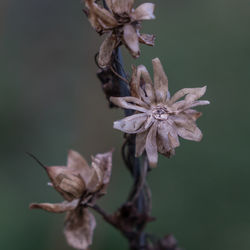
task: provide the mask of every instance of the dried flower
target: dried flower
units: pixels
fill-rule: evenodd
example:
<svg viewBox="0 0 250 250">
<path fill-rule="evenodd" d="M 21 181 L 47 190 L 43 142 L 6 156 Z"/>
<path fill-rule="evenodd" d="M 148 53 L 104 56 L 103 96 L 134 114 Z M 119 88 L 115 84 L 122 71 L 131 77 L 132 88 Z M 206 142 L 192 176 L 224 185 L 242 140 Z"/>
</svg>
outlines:
<svg viewBox="0 0 250 250">
<path fill-rule="evenodd" d="M 140 54 L 139 43 L 144 43 L 144 44 L 153 46 L 155 38 L 154 35 L 144 34 L 140 34 L 141 22 L 143 20 L 148 20 L 156 18 L 153 13 L 154 11 L 154 4 L 150 3 L 146 3 L 142 4 L 135 9 L 133 9 L 134 0 L 106 0 L 107 8 L 108 6 L 109 11 L 96 3 L 95 0 L 85 0 L 85 4 L 87 9 L 86 13 L 91 24 L 96 31 L 101 34 L 107 33 L 106 37 L 101 46 L 99 51 L 98 62 L 99 66 L 103 68 L 107 67 L 110 63 L 113 50 L 117 47 L 122 43 L 128 48 L 133 57 L 137 58 Z"/>
<path fill-rule="evenodd" d="M 168 88 L 168 80 L 159 58 L 152 60 L 154 73 L 154 85 L 147 70 L 143 65 L 133 69 L 133 73 L 130 87 L 132 96 L 122 97 L 111 97 L 111 101 L 118 106 L 127 109 L 131 109 L 137 111 L 134 115 L 130 116 L 118 121 L 114 122 L 114 128 L 129 134 L 136 134 L 136 157 L 139 157 L 146 150 L 149 161 L 151 167 L 156 167 L 158 160 L 158 152 L 168 157 L 175 154 L 174 149 L 180 145 L 178 136 L 188 140 L 199 141 L 202 139 L 202 133 L 196 124 L 196 121 L 202 114 L 191 108 L 196 106 L 209 104 L 209 101 L 197 101 L 200 97 L 204 95 L 206 91 L 206 86 L 201 88 L 185 88 L 178 91 L 170 98 L 170 94 Z M 184 101 L 179 99 L 185 96 Z"/>
<path fill-rule="evenodd" d="M 96 199 L 105 194 L 107 185 L 109 182 L 111 174 L 112 162 L 112 152 L 108 152 L 104 154 L 98 154 L 94 157 L 92 157 L 92 163 L 90 168 L 83 157 L 78 153 L 71 150 L 68 155 L 67 167 L 61 166 L 44 167 L 52 183 L 52 186 L 64 197 L 65 201 L 56 204 L 46 203 L 34 203 L 30 205 L 30 209 L 42 209 L 51 212 L 58 213 L 67 212 L 65 222 L 64 233 L 69 244 L 73 247 L 79 249 L 88 249 L 88 247 L 92 242 L 93 232 L 96 225 L 95 217 L 92 214 L 84 205 L 88 203 L 94 203 Z"/>
</svg>

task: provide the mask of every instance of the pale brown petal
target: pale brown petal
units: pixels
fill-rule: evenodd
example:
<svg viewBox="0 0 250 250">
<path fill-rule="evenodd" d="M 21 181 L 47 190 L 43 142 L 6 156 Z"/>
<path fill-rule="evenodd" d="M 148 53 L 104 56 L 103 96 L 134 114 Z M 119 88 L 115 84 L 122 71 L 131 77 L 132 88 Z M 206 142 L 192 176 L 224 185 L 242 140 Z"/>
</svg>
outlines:
<svg viewBox="0 0 250 250">
<path fill-rule="evenodd" d="M 154 19 L 155 17 L 153 11 L 154 13 L 155 4 L 151 3 L 143 3 L 135 9 L 135 10 L 131 15 L 131 17 L 135 20 L 147 20 Z"/>
<path fill-rule="evenodd" d="M 141 133 L 136 134 L 136 151 L 135 156 L 137 157 L 141 156 L 145 149 L 146 140 L 148 132 L 148 130 L 145 131 Z"/>
<path fill-rule="evenodd" d="M 88 209 L 84 208 L 79 208 L 75 210 L 68 212 L 68 213 L 65 220 L 64 233 L 67 241 L 70 246 L 77 249 L 87 250 L 90 245 L 92 244 L 93 234 L 96 224 L 95 218 L 92 213 L 89 212 Z"/>
<path fill-rule="evenodd" d="M 201 88 L 185 88 L 178 91 L 174 94 L 170 100 L 170 104 L 172 104 L 176 102 L 178 100 L 186 95 L 185 101 L 188 101 L 189 103 L 198 99 L 205 94 L 206 90 L 207 87 L 205 86 Z"/>
<path fill-rule="evenodd" d="M 62 213 L 68 211 L 73 210 L 77 207 L 79 200 L 74 200 L 70 202 L 65 201 L 61 203 L 53 203 L 55 204 L 49 203 L 34 203 L 30 204 L 30 209 L 42 209 L 49 212 L 58 213 Z"/>
<path fill-rule="evenodd" d="M 87 182 L 88 184 L 90 176 L 94 173 L 91 172 L 93 172 L 88 165 L 88 164 L 84 158 L 77 152 L 72 150 L 70 150 L 68 154 L 68 158 L 67 165 L 68 169 L 72 170 L 74 174 L 80 174 L 86 184 Z"/>
<path fill-rule="evenodd" d="M 148 110 L 147 108 L 135 105 L 130 103 L 130 102 L 134 102 L 136 104 L 140 102 L 141 102 L 138 98 L 130 97 L 110 97 L 110 101 L 116 105 L 122 108 L 126 109 L 130 109 L 142 112 L 147 112 Z M 146 105 L 145 102 L 143 106 Z"/>
<path fill-rule="evenodd" d="M 175 146 L 179 146 L 179 141 L 177 137 L 176 139 L 176 133 L 174 133 L 173 128 L 173 124 L 172 124 L 168 121 L 164 121 L 166 122 L 160 122 L 158 126 L 157 137 L 157 142 L 158 150 L 159 152 L 167 157 L 169 157 L 175 153 L 174 150 Z M 173 135 L 173 137 L 170 133 L 171 131 Z"/>
<path fill-rule="evenodd" d="M 143 125 L 146 121 L 148 116 L 144 113 L 140 114 L 137 114 L 126 117 L 120 120 L 114 122 L 114 128 L 122 131 L 126 133 L 132 134 L 141 132 L 145 131 L 145 129 Z"/>
<path fill-rule="evenodd" d="M 117 43 L 116 37 L 111 31 L 106 37 L 102 44 L 101 45 L 99 52 L 98 59 L 98 64 L 101 68 L 105 68 L 106 67 L 110 64 L 112 53 L 115 48 Z"/>
<path fill-rule="evenodd" d="M 184 114 L 188 116 L 188 117 L 194 121 L 196 121 L 202 114 L 202 113 L 197 111 L 193 109 L 188 109 L 184 111 Z"/>
<path fill-rule="evenodd" d="M 150 46 L 154 46 L 155 42 L 155 35 L 145 34 L 139 34 L 139 42 Z"/>
<path fill-rule="evenodd" d="M 117 14 L 126 14 L 124 13 L 128 14 L 130 13 L 134 3 L 134 0 L 112 0 L 112 11 Z"/>
<path fill-rule="evenodd" d="M 142 78 L 144 84 L 144 88 L 140 90 L 140 95 L 141 97 L 144 101 L 145 102 L 149 104 L 154 102 L 155 100 L 155 95 L 152 81 L 149 73 L 144 65 L 139 65 L 137 69 L 137 82 L 140 84 Z M 146 93 L 146 95 L 144 94 Z M 144 92 L 145 90 L 145 93 Z"/>
<path fill-rule="evenodd" d="M 157 127 L 158 125 L 156 121 L 151 127 L 148 133 L 146 140 L 146 150 L 149 163 L 150 167 L 156 167 L 157 165 L 158 159 L 157 144 L 156 140 L 157 132 Z"/>
<path fill-rule="evenodd" d="M 136 98 L 140 99 L 140 93 L 139 88 L 140 83 L 137 78 L 137 67 L 133 65 L 132 66 L 132 74 L 130 84 L 130 88 L 131 96 Z"/>
<path fill-rule="evenodd" d="M 156 98 L 157 102 L 165 102 L 167 98 L 168 90 L 168 79 L 165 73 L 162 65 L 159 59 L 160 58 L 156 58 L 152 60 L 154 73 L 154 86 Z"/>
<path fill-rule="evenodd" d="M 195 123 L 195 121 L 188 116 L 184 114 L 178 114 L 180 115 L 172 116 L 170 119 L 175 122 L 173 123 L 178 127 L 182 127 L 192 132 L 193 130 L 194 132 L 197 126 Z"/>
<path fill-rule="evenodd" d="M 193 130 L 191 131 L 183 127 L 178 127 L 177 130 L 178 135 L 185 139 L 195 141 L 200 141 L 202 138 L 202 133 L 198 127 L 196 125 L 195 129 L 191 129 Z"/>
<path fill-rule="evenodd" d="M 133 57 L 138 58 L 140 54 L 139 45 L 138 35 L 135 29 L 132 25 L 128 24 L 126 25 L 124 25 L 123 32 L 123 38 L 125 46 L 128 48 Z"/>
<path fill-rule="evenodd" d="M 100 19 L 104 25 L 108 28 L 113 28 L 117 26 L 118 24 L 116 20 L 109 11 L 103 8 L 97 4 L 96 4 L 94 0 L 85 0 L 86 7 L 88 8 L 91 14 L 96 15 L 96 18 Z"/>
</svg>

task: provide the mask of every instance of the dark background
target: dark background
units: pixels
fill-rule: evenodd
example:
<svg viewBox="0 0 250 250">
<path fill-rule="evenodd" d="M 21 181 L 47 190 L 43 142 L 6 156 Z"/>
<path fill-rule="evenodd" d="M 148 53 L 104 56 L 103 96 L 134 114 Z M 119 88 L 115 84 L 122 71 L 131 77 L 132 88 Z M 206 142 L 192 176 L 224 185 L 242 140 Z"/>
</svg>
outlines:
<svg viewBox="0 0 250 250">
<path fill-rule="evenodd" d="M 50 214 L 42 211 L 29 211 L 28 204 L 34 201 L 60 201 L 61 197 L 56 192 L 46 185 L 48 178 L 35 162 L 24 154 L 28 151 L 33 153 L 46 165 L 63 165 L 66 161 L 67 151 L 72 148 L 82 153 L 90 161 L 90 155 L 116 148 L 113 161 L 113 173 L 108 195 L 99 202 L 107 211 L 113 211 L 124 201 L 131 184 L 130 176 L 124 167 L 119 153 L 123 134 L 112 129 L 112 122 L 123 115 L 120 110 L 109 110 L 98 81 L 95 76 L 96 70 L 93 55 L 97 52 L 102 39 L 92 30 L 82 11 L 79 1 L 45 0 L 41 1 L 31 0 L 0 0 L 0 139 L 0 250 L 65 250 L 69 249 L 62 234 L 63 215 Z M 144 22 L 144 31 L 155 33 L 157 39 L 155 48 L 142 46 L 142 56 L 135 62 L 126 52 L 125 59 L 126 65 L 144 63 L 152 73 L 151 59 L 159 56 L 169 77 L 170 90 L 172 93 L 184 87 L 197 87 L 209 85 L 205 98 L 211 100 L 211 105 L 199 108 L 204 114 L 197 123 L 204 133 L 203 141 L 198 143 L 182 140 L 175 157 L 169 160 L 160 156 L 159 167 L 150 173 L 149 180 L 153 194 L 153 216 L 159 218 L 149 226 L 148 230 L 162 236 L 171 231 L 186 250 L 250 250 L 250 169 L 249 150 L 250 122 L 248 101 L 250 88 L 250 37 L 249 26 L 250 0 L 163 0 L 156 2 L 156 20 Z M 120 234 L 100 219 L 97 214 L 98 226 L 95 232 L 93 250 L 102 249 L 127 249 L 127 244 Z"/>
</svg>

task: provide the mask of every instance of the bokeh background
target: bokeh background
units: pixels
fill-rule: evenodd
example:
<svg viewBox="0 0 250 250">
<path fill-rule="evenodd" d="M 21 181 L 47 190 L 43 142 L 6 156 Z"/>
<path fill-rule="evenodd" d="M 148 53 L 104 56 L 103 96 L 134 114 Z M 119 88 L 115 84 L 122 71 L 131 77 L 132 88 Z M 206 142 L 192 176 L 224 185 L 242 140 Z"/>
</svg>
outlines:
<svg viewBox="0 0 250 250">
<path fill-rule="evenodd" d="M 48 178 L 39 166 L 24 153 L 27 151 L 32 152 L 46 165 L 65 164 L 68 149 L 72 148 L 80 152 L 89 160 L 91 154 L 108 151 L 115 146 L 113 173 L 108 195 L 100 201 L 100 205 L 110 212 L 115 210 L 124 200 L 130 188 L 131 180 L 121 160 L 120 149 L 122 142 L 122 133 L 112 130 L 112 121 L 122 117 L 122 111 L 109 109 L 95 74 L 96 68 L 93 58 L 102 40 L 91 28 L 78 1 L 58 0 L 22 0 L 0 0 L 0 7 L 0 191 L 0 250 L 69 250 L 62 233 L 63 216 L 28 209 L 29 203 L 35 201 L 60 201 L 61 197 L 56 192 L 46 185 Z M 208 85 L 206 99 L 211 100 L 211 105 L 199 108 L 204 114 L 197 123 L 204 133 L 203 141 L 198 143 L 182 140 L 175 157 L 169 160 L 160 156 L 159 167 L 150 173 L 149 180 L 153 194 L 153 215 L 158 219 L 148 226 L 148 230 L 162 236 L 170 232 L 174 234 L 182 247 L 188 250 L 250 250 L 250 148 L 249 144 L 250 128 L 249 96 L 250 86 L 250 0 L 164 0 L 155 2 L 157 20 L 144 22 L 144 30 L 155 34 L 157 38 L 155 48 L 142 46 L 142 57 L 135 61 L 125 53 L 125 65 L 144 63 L 152 73 L 151 58 L 159 57 L 164 65 L 169 78 L 170 89 L 172 93 L 181 88 Z M 97 214 L 98 226 L 95 232 L 93 250 L 127 249 L 127 244 L 120 234 L 100 219 Z"/>
</svg>

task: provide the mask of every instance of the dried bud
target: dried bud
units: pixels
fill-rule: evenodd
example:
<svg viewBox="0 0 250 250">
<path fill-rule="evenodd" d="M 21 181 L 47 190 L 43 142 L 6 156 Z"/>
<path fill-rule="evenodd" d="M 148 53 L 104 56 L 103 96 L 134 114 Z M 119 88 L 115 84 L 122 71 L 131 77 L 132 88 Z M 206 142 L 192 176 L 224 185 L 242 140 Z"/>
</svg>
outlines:
<svg viewBox="0 0 250 250">
<path fill-rule="evenodd" d="M 157 58 L 153 60 L 154 80 L 154 84 L 145 66 L 141 65 L 137 68 L 133 67 L 133 72 L 130 89 L 133 96 L 119 97 L 111 97 L 110 100 L 116 105 L 125 109 L 135 110 L 136 114 L 114 122 L 114 128 L 129 134 L 136 134 L 136 157 L 139 157 L 146 150 L 149 161 L 151 167 L 156 167 L 158 160 L 158 152 L 168 157 L 175 154 L 175 148 L 180 145 L 178 136 L 188 140 L 199 141 L 202 139 L 202 133 L 196 124 L 196 120 L 202 114 L 191 108 L 201 105 L 207 105 L 210 101 L 198 101 L 198 99 L 206 93 L 206 86 L 201 88 L 186 88 L 179 91 L 170 98 L 170 94 L 168 90 L 168 80 L 161 63 L 159 59 Z M 179 99 L 185 96 L 184 101 Z"/>
<path fill-rule="evenodd" d="M 88 249 L 89 245 L 92 243 L 93 231 L 96 225 L 94 216 L 83 206 L 89 203 L 94 203 L 96 199 L 105 194 L 107 186 L 110 180 L 112 165 L 112 151 L 102 154 L 98 154 L 94 157 L 92 157 L 92 164 L 90 168 L 84 158 L 78 153 L 71 150 L 68 155 L 68 159 L 67 166 L 60 166 L 44 167 L 52 183 L 52 186 L 64 197 L 65 201 L 53 204 L 49 203 L 32 203 L 30 206 L 31 209 L 42 209 L 51 212 L 58 213 L 67 212 L 64 231 L 67 240 L 70 245 L 78 249 Z"/>
<path fill-rule="evenodd" d="M 110 63 L 113 50 L 121 44 L 122 42 L 130 52 L 133 57 L 137 58 L 140 54 L 139 43 L 142 43 L 148 45 L 153 46 L 155 38 L 153 35 L 144 34 L 140 34 L 141 21 L 146 20 L 154 19 L 155 17 L 153 13 L 155 5 L 151 3 L 146 3 L 142 4 L 135 9 L 133 9 L 134 0 L 128 0 L 124 1 L 116 0 L 110 0 L 106 1 L 108 10 L 104 8 L 95 2 L 95 0 L 85 0 L 85 4 L 87 9 L 86 13 L 91 24 L 96 31 L 101 34 L 106 33 L 106 37 L 102 44 L 100 48 L 99 54 L 98 61 L 99 66 L 103 68 L 107 67 Z"/>
</svg>

